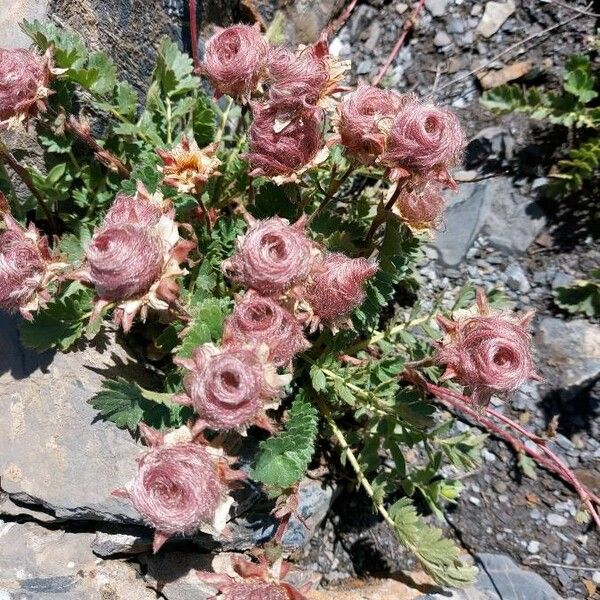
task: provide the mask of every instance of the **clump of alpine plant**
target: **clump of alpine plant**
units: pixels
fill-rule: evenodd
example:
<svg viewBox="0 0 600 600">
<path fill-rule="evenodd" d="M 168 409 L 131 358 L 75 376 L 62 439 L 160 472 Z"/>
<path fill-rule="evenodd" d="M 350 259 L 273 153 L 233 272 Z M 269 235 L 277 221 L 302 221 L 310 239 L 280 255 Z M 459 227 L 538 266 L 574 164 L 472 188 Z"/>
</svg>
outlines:
<svg viewBox="0 0 600 600">
<path fill-rule="evenodd" d="M 484 410 L 493 395 L 497 395 L 504 399 L 528 379 L 538 378 L 533 367 L 531 351 L 531 337 L 529 326 L 533 317 L 533 311 L 520 316 L 513 316 L 491 308 L 483 292 L 480 288 L 477 292 L 476 308 L 456 314 L 451 320 L 439 315 L 438 321 L 446 336 L 437 349 L 434 361 L 447 367 L 442 379 L 454 379 L 468 388 L 473 402 L 479 410 Z"/>
<path fill-rule="evenodd" d="M 415 97 L 406 102 L 394 120 L 387 139 L 387 148 L 380 162 L 390 168 L 390 177 L 394 180 L 405 178 L 413 175 L 441 180 L 452 188 L 456 185 L 449 174 L 448 169 L 458 163 L 465 144 L 465 137 L 457 117 L 452 111 L 419 101 Z"/>
<path fill-rule="evenodd" d="M 230 345 L 241 345 L 254 343 L 265 344 L 269 350 L 269 360 L 276 366 L 288 365 L 296 354 L 309 348 L 310 344 L 304 335 L 300 324 L 293 314 L 281 306 L 271 298 L 262 296 L 253 290 L 248 290 L 242 298 L 238 300 L 232 313 L 225 322 L 223 336 L 223 343 Z"/>
<path fill-rule="evenodd" d="M 114 305 L 114 320 L 127 332 L 131 327 L 133 320 L 138 313 L 144 321 L 149 309 L 165 311 L 177 300 L 179 289 L 176 279 L 186 272 L 180 266 L 195 244 L 180 237 L 178 225 L 174 220 L 174 208 L 157 192 L 151 196 L 140 183 L 138 188 L 135 198 L 119 195 L 108 212 L 105 221 L 96 231 L 85 251 L 86 263 L 75 277 L 94 286 L 97 296 L 92 319 L 96 318 L 108 305 Z"/>
<path fill-rule="evenodd" d="M 49 249 L 47 236 L 41 236 L 33 222 L 26 228 L 20 225 L 8 212 L 4 212 L 0 209 L 6 229 L 0 235 L 0 308 L 10 313 L 18 312 L 29 321 L 33 318 L 32 312 L 43 306 L 51 299 L 47 287 L 68 265 L 52 255 Z M 0 193 L 0 202 L 3 206 L 7 202 Z"/>
<path fill-rule="evenodd" d="M 207 428 L 218 430 L 238 429 L 243 431 L 248 426 L 255 425 L 268 429 L 273 428 L 265 413 L 265 409 L 276 408 L 279 404 L 281 390 L 292 378 L 288 375 L 279 375 L 274 364 L 269 361 L 269 350 L 266 345 L 254 344 L 249 346 L 227 345 L 220 347 L 210 344 L 205 344 L 193 350 L 192 359 L 178 359 L 175 363 L 189 370 L 184 379 L 185 395 L 176 396 L 176 401 L 182 404 L 192 406 L 199 417 L 194 426 L 195 432 Z"/>
<path fill-rule="evenodd" d="M 46 99 L 51 92 L 48 86 L 53 73 L 51 53 L 49 50 L 43 57 L 29 49 L 8 49 L 0 48 L 0 126 L 25 121 L 46 108 Z"/>
<path fill-rule="evenodd" d="M 431 181 L 419 189 L 402 192 L 395 203 L 395 209 L 400 215 L 403 220 L 413 232 L 417 232 L 435 229 L 441 222 L 443 213 L 446 206 L 446 201 L 441 192 L 441 185 L 435 181 Z"/>
<path fill-rule="evenodd" d="M 309 311 L 308 322 L 313 330 L 319 325 L 323 323 L 334 329 L 346 326 L 351 326 L 349 319 L 350 312 L 362 304 L 365 298 L 364 284 L 378 271 L 378 265 L 364 258 L 351 258 L 341 253 L 330 253 L 324 257 L 321 262 L 316 263 L 307 284 L 301 288 L 297 294 L 303 304 L 308 305 Z"/>
<path fill-rule="evenodd" d="M 306 218 L 302 217 L 293 224 L 279 216 L 259 221 L 247 215 L 249 225 L 247 232 L 236 241 L 236 254 L 223 263 L 223 270 L 231 277 L 245 287 L 256 290 L 260 294 L 268 296 L 279 296 L 306 279 L 316 258 L 320 252 L 317 246 L 306 234 Z"/>
<path fill-rule="evenodd" d="M 260 33 L 259 26 L 236 25 L 223 29 L 218 27 L 215 33 L 206 43 L 204 60 L 200 69 L 202 74 L 206 76 L 213 86 L 217 97 L 226 94 L 241 100 L 249 100 L 252 94 L 256 92 L 261 80 L 267 75 L 267 59 L 269 51 L 269 44 Z"/>
<path fill-rule="evenodd" d="M 198 577 L 204 582 L 217 589 L 219 594 L 213 598 L 221 600 L 308 600 L 304 593 L 310 589 L 310 584 L 305 585 L 302 591 L 284 580 L 288 575 L 291 569 L 291 565 L 279 559 L 271 567 L 263 557 L 258 564 L 241 557 L 233 555 L 226 560 L 212 561 L 215 572 L 197 571 Z"/>
<path fill-rule="evenodd" d="M 221 162 L 216 155 L 218 144 L 213 143 L 201 150 L 194 138 L 190 139 L 184 135 L 179 143 L 170 150 L 156 149 L 157 154 L 161 157 L 164 165 L 157 167 L 163 175 L 163 184 L 174 188 L 180 193 L 188 193 L 197 194 L 202 191 L 207 181 L 217 173 L 217 169 Z"/>
<path fill-rule="evenodd" d="M 236 486 L 236 482 L 246 476 L 230 468 L 232 459 L 224 455 L 223 451 L 195 438 L 189 428 L 185 426 L 166 434 L 157 431 L 142 424 L 140 430 L 149 448 L 138 461 L 138 470 L 132 483 L 125 489 L 114 490 L 113 494 L 129 499 L 136 509 L 155 530 L 153 549 L 155 553 L 170 537 L 177 534 L 190 535 L 200 531 L 214 535 L 225 532 L 227 518 L 234 499 L 228 494 Z"/>
<path fill-rule="evenodd" d="M 338 105 L 337 124 L 338 135 L 347 155 L 362 164 L 369 165 L 374 163 L 386 151 L 387 141 L 394 118 L 404 104 L 408 101 L 406 96 L 402 96 L 390 90 L 386 90 L 373 86 L 361 85 L 353 92 L 346 94 Z"/>
<path fill-rule="evenodd" d="M 328 152 L 323 140 L 324 112 L 318 108 L 304 111 L 299 116 L 277 107 L 262 103 L 253 103 L 252 108 L 253 119 L 249 131 L 249 151 L 245 157 L 249 162 L 251 176 L 264 176 L 272 178 L 278 184 L 295 181 L 308 169 L 321 163 L 327 158 Z"/>
</svg>

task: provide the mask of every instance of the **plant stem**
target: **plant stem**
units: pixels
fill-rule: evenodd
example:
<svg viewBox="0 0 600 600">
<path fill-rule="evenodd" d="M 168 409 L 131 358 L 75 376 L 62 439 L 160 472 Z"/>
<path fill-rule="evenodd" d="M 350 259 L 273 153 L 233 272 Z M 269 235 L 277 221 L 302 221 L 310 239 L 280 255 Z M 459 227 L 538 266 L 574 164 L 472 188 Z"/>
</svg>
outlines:
<svg viewBox="0 0 600 600">
<path fill-rule="evenodd" d="M 234 103 L 234 99 L 230 97 L 228 103 L 222 114 L 222 118 L 220 126 L 215 137 L 215 142 L 220 142 L 223 136 L 227 123 L 229 115 Z"/>
<path fill-rule="evenodd" d="M 470 398 L 439 386 L 424 381 L 426 389 L 444 404 L 467 414 L 488 429 L 509 443 L 519 452 L 528 454 L 541 465 L 558 475 L 564 481 L 572 486 L 578 494 L 598 528 L 600 529 L 600 517 L 593 503 L 600 504 L 600 499 L 588 490 L 584 485 L 580 483 L 576 476 L 545 444 L 545 440 L 533 434 L 509 418 L 491 408 L 486 409 L 487 413 L 491 415 L 530 440 L 535 443 L 545 456 L 521 443 L 507 431 L 491 421 L 468 406 Z"/>
<path fill-rule="evenodd" d="M 377 212 L 365 239 L 367 245 L 369 244 L 380 225 L 385 221 L 386 213 L 391 210 L 399 196 L 405 188 L 405 185 L 398 182 L 394 191 L 382 210 Z"/>
<path fill-rule="evenodd" d="M 189 17 L 191 50 L 194 68 L 195 72 L 198 72 L 199 68 L 198 44 L 197 25 L 197 0 L 189 0 Z"/>
<path fill-rule="evenodd" d="M 172 107 L 170 99 L 167 97 L 165 98 L 166 110 L 166 115 L 167 137 L 167 142 L 170 146 L 172 143 Z"/>
<path fill-rule="evenodd" d="M 310 225 L 315 218 L 319 216 L 335 195 L 344 182 L 348 179 L 355 169 L 355 164 L 351 164 L 339 179 L 333 178 L 332 179 L 329 185 L 325 196 L 315 211 L 308 217 L 307 225 Z"/>
<path fill-rule="evenodd" d="M 0 160 L 11 167 L 20 178 L 35 198 L 45 215 L 52 233 L 57 233 L 54 217 L 43 196 L 36 187 L 30 174 L 26 168 L 20 164 L 11 152 L 7 148 L 1 140 L 0 143 Z"/>
</svg>

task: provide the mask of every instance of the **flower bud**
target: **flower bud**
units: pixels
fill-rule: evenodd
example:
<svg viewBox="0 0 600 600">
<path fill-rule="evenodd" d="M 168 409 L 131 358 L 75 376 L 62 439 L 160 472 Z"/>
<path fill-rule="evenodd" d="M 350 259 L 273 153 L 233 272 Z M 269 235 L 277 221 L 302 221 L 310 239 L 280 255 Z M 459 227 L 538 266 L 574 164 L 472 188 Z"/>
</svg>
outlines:
<svg viewBox="0 0 600 600">
<path fill-rule="evenodd" d="M 440 185 L 435 182 L 429 182 L 423 189 L 410 192 L 406 192 L 402 193 L 396 202 L 396 208 L 399 212 L 402 218 L 412 230 L 418 231 L 435 227 L 441 220 L 442 215 L 446 205 L 446 202 L 440 191 Z"/>
<path fill-rule="evenodd" d="M 438 319 L 442 328 L 447 335 L 439 347 L 435 356 L 436 362 L 447 365 L 444 379 L 454 378 L 470 389 L 474 403 L 480 408 L 488 405 L 492 395 L 496 393 L 504 397 L 532 377 L 537 377 L 534 372 L 531 353 L 531 337 L 528 327 L 532 317 L 532 312 L 517 318 L 490 309 L 483 293 L 478 291 L 478 313 L 458 315 L 453 321 L 442 317 Z"/>
<path fill-rule="evenodd" d="M 288 112 L 283 112 L 266 104 L 253 103 L 252 108 L 253 120 L 249 130 L 250 150 L 246 156 L 251 168 L 250 175 L 273 177 L 277 183 L 295 180 L 297 175 L 310 167 L 313 162 L 317 162 L 320 156 L 319 152 L 323 146 L 323 113 L 319 108 L 306 111 L 296 118 Z"/>
<path fill-rule="evenodd" d="M 107 300 L 123 300 L 146 293 L 155 281 L 159 279 L 163 264 L 163 250 L 160 238 L 151 230 L 129 224 L 122 225 L 107 225 L 96 232 L 85 252 L 89 265 L 89 280 L 95 287 L 100 298 Z"/>
<path fill-rule="evenodd" d="M 341 142 L 345 147 L 347 154 L 364 164 L 371 164 L 385 151 L 389 132 L 394 118 L 406 101 L 406 97 L 403 97 L 392 91 L 370 86 L 359 86 L 357 90 L 344 96 L 338 107 L 338 130 Z"/>
<path fill-rule="evenodd" d="M 315 266 L 310 282 L 300 293 L 302 299 L 308 303 L 317 322 L 324 321 L 331 325 L 339 322 L 363 302 L 365 297 L 364 283 L 378 271 L 378 266 L 364 258 L 350 258 L 341 253 L 333 253 L 326 256 L 323 261 Z"/>
<path fill-rule="evenodd" d="M 45 99 L 49 94 L 48 86 L 51 74 L 50 63 L 50 55 L 40 56 L 34 52 L 26 49 L 0 49 L 0 124 L 11 119 L 26 119 L 45 107 Z"/>
<path fill-rule="evenodd" d="M 258 26 L 236 25 L 223 29 L 217 28 L 215 34 L 206 42 L 205 56 L 201 68 L 202 73 L 208 78 L 215 89 L 217 96 L 227 94 L 236 98 L 248 99 L 255 90 L 266 71 L 266 63 L 269 47 L 267 42 L 260 33 Z"/>
<path fill-rule="evenodd" d="M 264 413 L 265 403 L 278 395 L 282 386 L 289 378 L 277 375 L 274 366 L 267 362 L 267 353 L 252 347 L 227 346 L 220 349 L 211 344 L 205 344 L 194 351 L 192 361 L 184 361 L 180 363 L 192 370 L 184 379 L 184 386 L 192 405 L 204 423 L 212 429 L 232 429 L 252 424 Z"/>
<path fill-rule="evenodd" d="M 241 300 L 237 302 L 233 312 L 227 319 L 224 326 L 223 343 L 241 345 L 251 343 L 264 343 L 269 349 L 269 360 L 278 366 L 288 364 L 297 353 L 307 349 L 310 345 L 304 336 L 302 328 L 297 320 L 292 314 L 270 298 L 262 296 L 250 289 Z"/>
<path fill-rule="evenodd" d="M 158 169 L 164 174 L 163 183 L 176 189 L 181 193 L 197 193 L 201 192 L 205 184 L 215 173 L 220 161 L 216 156 L 217 144 L 212 144 L 201 150 L 194 139 L 190 140 L 184 135 L 181 142 L 170 151 L 155 149 L 165 164 Z"/>
<path fill-rule="evenodd" d="M 223 263 L 223 268 L 235 280 L 263 295 L 276 295 L 281 294 L 306 278 L 310 270 L 316 250 L 316 245 L 305 235 L 305 219 L 301 219 L 291 226 L 287 220 L 276 217 L 261 221 L 252 221 L 245 235 L 237 241 L 236 254 Z"/>
<path fill-rule="evenodd" d="M 457 117 L 450 110 L 419 102 L 416 99 L 408 102 L 395 118 L 388 139 L 387 151 L 382 158 L 382 163 L 398 171 L 401 177 L 414 173 L 424 176 L 431 172 L 435 175 L 444 175 L 448 168 L 458 162 L 465 142 L 464 135 Z"/>
</svg>

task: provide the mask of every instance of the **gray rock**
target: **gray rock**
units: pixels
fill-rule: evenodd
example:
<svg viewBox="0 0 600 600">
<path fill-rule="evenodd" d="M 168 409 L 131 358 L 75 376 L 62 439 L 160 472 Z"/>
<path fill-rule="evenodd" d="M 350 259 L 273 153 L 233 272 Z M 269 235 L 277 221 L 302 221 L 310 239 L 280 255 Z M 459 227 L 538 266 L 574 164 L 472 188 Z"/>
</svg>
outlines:
<svg viewBox="0 0 600 600">
<path fill-rule="evenodd" d="M 530 289 L 530 284 L 524 271 L 520 265 L 512 263 L 507 267 L 504 274 L 505 276 L 507 286 L 512 290 L 516 292 L 527 293 Z"/>
<path fill-rule="evenodd" d="M 131 533 L 124 533 L 116 530 L 112 532 L 97 532 L 91 546 L 93 553 L 100 557 L 105 558 L 117 555 L 134 554 L 140 554 L 152 550 L 153 535 L 149 532 Z"/>
<path fill-rule="evenodd" d="M 0 555 L 0 598 L 12 600 L 52 600 L 58 598 L 62 600 L 105 600 L 112 598 L 123 600 L 154 600 L 156 595 L 146 587 L 137 570 L 129 564 L 121 561 L 102 562 L 91 553 L 90 546 L 93 533 L 69 533 L 59 530 L 51 531 L 33 523 L 7 523 L 0 521 L 0 544 L 2 548 Z"/>
<path fill-rule="evenodd" d="M 568 521 L 565 517 L 556 513 L 549 513 L 546 517 L 547 522 L 551 525 L 557 527 L 562 527 L 566 525 Z"/>
<path fill-rule="evenodd" d="M 491 1 L 486 4 L 482 18 L 477 28 L 477 33 L 486 38 L 490 37 L 500 29 L 504 23 L 515 11 L 515 5 L 513 0 L 507 0 L 507 2 L 497 2 Z"/>
<path fill-rule="evenodd" d="M 580 388 L 600 375 L 600 328 L 583 320 L 563 321 L 557 318 L 545 317 L 539 322 L 534 339 L 540 357 L 539 364 L 547 381 L 556 388 L 562 390 L 562 394 L 566 398 L 572 397 Z"/>
<path fill-rule="evenodd" d="M 2 7 L 3 9 L 0 14 L 0 30 L 2 33 L 2 48 L 13 48 L 28 47 L 32 41 L 16 24 L 25 19 L 29 21 L 45 19 L 48 0 L 33 0 L 28 1 L 18 0 L 3 0 Z"/>
<path fill-rule="evenodd" d="M 570 286 L 573 282 L 573 276 L 571 275 L 560 272 L 557 272 L 552 280 L 552 289 L 556 289 L 558 287 L 565 287 Z"/>
<path fill-rule="evenodd" d="M 447 33 L 452 34 L 463 34 L 466 30 L 466 25 L 464 19 L 456 16 L 449 19 L 447 23 L 446 29 Z"/>
<path fill-rule="evenodd" d="M 436 34 L 433 41 L 434 45 L 439 48 L 447 46 L 451 44 L 453 40 L 449 36 L 445 31 L 440 30 Z"/>
<path fill-rule="evenodd" d="M 532 539 L 527 546 L 527 551 L 531 554 L 536 554 L 539 552 L 540 548 L 540 543 L 537 541 L 533 540 Z"/>
<path fill-rule="evenodd" d="M 425 6 L 426 8 L 432 16 L 437 17 L 443 16 L 447 10 L 448 0 L 425 0 Z"/>
</svg>

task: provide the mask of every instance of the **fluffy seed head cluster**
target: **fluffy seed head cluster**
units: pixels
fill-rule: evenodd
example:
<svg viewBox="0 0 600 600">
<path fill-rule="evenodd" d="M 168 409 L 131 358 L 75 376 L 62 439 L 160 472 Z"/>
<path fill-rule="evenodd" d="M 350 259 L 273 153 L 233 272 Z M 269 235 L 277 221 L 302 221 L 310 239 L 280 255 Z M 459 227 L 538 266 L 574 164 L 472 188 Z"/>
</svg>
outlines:
<svg viewBox="0 0 600 600">
<path fill-rule="evenodd" d="M 224 324 L 223 342 L 227 344 L 242 344 L 261 343 L 266 345 L 269 349 L 269 360 L 278 366 L 286 365 L 291 361 L 295 354 L 304 350 L 310 346 L 303 333 L 302 328 L 297 319 L 288 311 L 271 298 L 260 295 L 253 290 L 249 290 L 242 299 L 237 302 L 233 312 Z"/>
<path fill-rule="evenodd" d="M 422 176 L 431 173 L 443 178 L 447 173 L 447 169 L 458 161 L 464 145 L 464 135 L 457 117 L 450 110 L 414 100 L 405 104 L 395 118 L 388 137 L 387 149 L 381 160 L 382 163 L 403 176 L 414 173 Z"/>
<path fill-rule="evenodd" d="M 283 111 L 276 106 L 254 103 L 252 107 L 253 120 L 249 130 L 250 150 L 246 156 L 251 168 L 250 174 L 254 176 L 262 175 L 274 178 L 277 183 L 294 180 L 295 176 L 319 159 L 319 152 L 322 146 L 323 112 L 319 109 L 304 111 L 301 115 L 292 117 L 288 111 Z"/>
<path fill-rule="evenodd" d="M 442 215 L 446 205 L 446 202 L 441 192 L 441 187 L 437 181 L 430 182 L 420 190 L 409 191 L 402 193 L 396 202 L 396 207 L 402 218 L 412 230 L 418 231 L 435 227 L 441 220 Z"/>
<path fill-rule="evenodd" d="M 262 221 L 251 221 L 248 231 L 237 241 L 237 252 L 232 258 L 224 262 L 223 267 L 235 280 L 263 295 L 278 295 L 305 279 L 310 271 L 315 251 L 315 245 L 305 234 L 305 218 L 291 225 L 287 220 L 275 217 Z"/>
<path fill-rule="evenodd" d="M 321 263 L 315 266 L 313 272 L 310 283 L 306 285 L 301 293 L 301 297 L 310 307 L 313 315 L 317 318 L 318 322 L 325 322 L 332 325 L 346 317 L 350 311 L 358 306 L 363 302 L 365 297 L 364 283 L 378 271 L 377 265 L 364 258 L 350 258 L 341 253 L 332 253 L 324 257 Z"/>
<path fill-rule="evenodd" d="M 363 164 L 371 164 L 385 152 L 389 133 L 394 118 L 406 101 L 406 97 L 402 97 L 395 92 L 371 86 L 364 85 L 344 96 L 338 107 L 338 130 L 341 142 L 345 147 L 347 154 Z"/>
<path fill-rule="evenodd" d="M 181 142 L 170 151 L 156 149 L 164 164 L 158 169 L 164 174 L 163 183 L 176 189 L 181 193 L 200 193 L 207 181 L 215 174 L 220 162 L 216 155 L 218 144 L 214 143 L 201 150 L 195 140 L 183 136 Z"/>
<path fill-rule="evenodd" d="M 184 385 L 191 404 L 204 423 L 212 429 L 233 429 L 252 424 L 264 411 L 266 403 L 277 396 L 281 387 L 290 379 L 277 375 L 274 365 L 267 361 L 267 352 L 263 349 L 252 346 L 225 345 L 219 348 L 211 344 L 205 344 L 194 351 L 192 359 L 178 362 L 190 370 L 184 380 Z"/>
<path fill-rule="evenodd" d="M 517 318 L 490 309 L 483 293 L 478 291 L 478 314 L 460 315 L 455 321 L 439 317 L 440 324 L 447 335 L 437 351 L 436 361 L 447 366 L 444 378 L 455 378 L 471 390 L 473 402 L 482 409 L 487 406 L 493 393 L 504 397 L 530 378 L 535 377 L 531 353 L 531 337 L 528 328 L 533 314 L 529 313 Z"/>
<path fill-rule="evenodd" d="M 0 48 L 0 124 L 14 118 L 21 120 L 33 115 L 39 110 L 43 110 L 45 106 L 45 99 L 48 95 L 49 91 L 47 87 L 51 77 L 50 55 L 40 56 L 34 52 L 26 49 L 6 49 Z"/>
<path fill-rule="evenodd" d="M 258 27 L 243 25 L 236 25 L 224 29 L 218 28 L 216 32 L 206 43 L 205 56 L 201 69 L 203 73 L 211 82 L 217 95 L 227 94 L 233 97 L 248 99 L 256 89 L 261 79 L 266 73 L 266 66 L 269 49 L 269 44 L 261 35 Z"/>
</svg>

